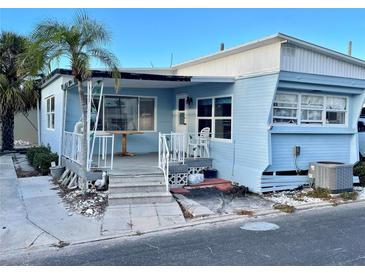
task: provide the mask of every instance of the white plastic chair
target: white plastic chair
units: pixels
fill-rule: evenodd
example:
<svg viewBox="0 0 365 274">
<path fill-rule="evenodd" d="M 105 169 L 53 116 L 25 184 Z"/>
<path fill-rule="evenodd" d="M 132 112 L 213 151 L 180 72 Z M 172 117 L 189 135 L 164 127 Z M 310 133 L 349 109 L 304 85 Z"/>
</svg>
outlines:
<svg viewBox="0 0 365 274">
<path fill-rule="evenodd" d="M 196 139 L 193 143 L 189 140 L 188 148 L 189 146 L 189 156 L 192 154 L 194 158 L 201 157 L 205 157 L 209 158 L 209 142 L 210 128 L 206 127 L 201 130 Z"/>
</svg>

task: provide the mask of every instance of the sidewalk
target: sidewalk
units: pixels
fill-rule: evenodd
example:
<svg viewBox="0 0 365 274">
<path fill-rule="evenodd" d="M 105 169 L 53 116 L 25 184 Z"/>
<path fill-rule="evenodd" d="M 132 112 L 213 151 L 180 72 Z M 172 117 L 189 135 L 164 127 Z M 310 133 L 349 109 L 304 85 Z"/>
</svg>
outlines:
<svg viewBox="0 0 365 274">
<path fill-rule="evenodd" d="M 0 161 L 0 255 L 20 251 L 27 251 L 41 246 L 46 247 L 52 246 L 59 247 L 65 244 L 74 244 L 155 232 L 235 220 L 243 220 L 248 221 L 252 218 L 275 214 L 288 214 L 272 208 L 273 201 L 269 201 L 255 196 L 237 200 L 223 199 L 223 204 L 217 203 L 201 195 L 189 197 L 198 200 L 199 208 L 206 207 L 214 214 L 206 214 L 186 221 L 177 203 L 140 205 L 108 206 L 102 218 L 87 217 L 68 210 L 58 194 L 58 188 L 49 181 L 51 177 L 45 176 L 22 178 L 17 179 L 11 156 L 1 156 Z M 331 207 L 338 204 L 365 202 L 365 188 L 357 201 L 345 201 L 334 204 L 327 201 L 294 205 L 297 210 L 305 210 L 322 207 Z M 277 199 L 283 200 L 282 191 Z M 240 213 L 236 209 L 246 209 Z M 202 211 L 196 210 L 197 214 Z"/>
<path fill-rule="evenodd" d="M 11 157 L 9 156 L 0 157 L 0 238 L 0 253 L 5 251 L 31 247 L 35 245 L 49 245 L 58 242 L 56 238 L 50 235 L 40 228 L 30 222 L 27 218 L 27 213 L 20 194 L 18 191 L 18 182 Z"/>
<path fill-rule="evenodd" d="M 99 240 L 112 237 L 142 233 L 146 231 L 184 224 L 185 220 L 177 203 L 140 205 L 130 205 L 115 207 L 108 207 L 102 219 L 88 217 L 72 212 L 67 209 L 58 194 L 58 189 L 50 181 L 51 177 L 45 176 L 22 178 L 17 179 L 11 156 L 1 156 L 0 161 L 0 192 L 1 196 L 0 217 L 1 232 L 0 237 L 0 254 L 9 251 L 34 248 L 38 246 L 56 246 L 63 242 L 69 244 Z"/>
</svg>

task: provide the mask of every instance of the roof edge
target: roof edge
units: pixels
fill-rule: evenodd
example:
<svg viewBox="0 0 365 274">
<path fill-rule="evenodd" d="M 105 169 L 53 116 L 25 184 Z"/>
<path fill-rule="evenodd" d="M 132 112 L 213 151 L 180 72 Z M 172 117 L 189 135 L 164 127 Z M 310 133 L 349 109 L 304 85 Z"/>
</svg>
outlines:
<svg viewBox="0 0 365 274">
<path fill-rule="evenodd" d="M 121 78 L 122 79 L 145 80 L 168 81 L 176 81 L 191 82 L 191 76 L 172 75 L 156 74 L 149 73 L 127 72 L 122 70 L 121 72 L 120 70 Z M 54 70 L 47 76 L 42 80 L 41 87 L 42 88 L 49 84 L 62 75 L 72 76 L 72 71 L 69 69 L 61 69 L 59 68 Z M 104 70 L 91 70 L 91 78 L 114 78 L 112 71 Z"/>
<path fill-rule="evenodd" d="M 203 63 L 207 61 L 214 60 L 227 56 L 238 53 L 255 48 L 262 46 L 265 46 L 276 42 L 280 42 L 285 40 L 278 34 L 280 33 L 276 33 L 272 35 L 271 35 L 239 45 L 228 49 L 210 54 L 200 57 L 172 66 L 173 69 L 175 70 L 179 69 L 193 65 Z"/>
</svg>

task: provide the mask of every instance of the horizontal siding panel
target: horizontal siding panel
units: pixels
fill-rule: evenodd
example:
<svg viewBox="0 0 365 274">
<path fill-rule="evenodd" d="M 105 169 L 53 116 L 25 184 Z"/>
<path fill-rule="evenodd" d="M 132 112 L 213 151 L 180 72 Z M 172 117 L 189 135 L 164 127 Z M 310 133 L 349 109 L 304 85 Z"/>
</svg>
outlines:
<svg viewBox="0 0 365 274">
<path fill-rule="evenodd" d="M 309 184 L 308 183 L 308 176 L 262 176 L 261 179 L 261 192 L 267 192 L 284 190 L 288 190 L 297 188 L 301 186 Z"/>
<path fill-rule="evenodd" d="M 272 163 L 266 171 L 274 171 L 295 170 L 294 158 L 292 154 L 292 150 L 294 146 L 301 146 L 301 153 L 297 160 L 298 167 L 301 169 L 308 169 L 309 162 L 320 161 L 337 161 L 346 163 L 350 163 L 351 143 L 352 135 L 309 135 L 301 134 L 303 135 L 283 134 L 272 134 Z"/>
</svg>

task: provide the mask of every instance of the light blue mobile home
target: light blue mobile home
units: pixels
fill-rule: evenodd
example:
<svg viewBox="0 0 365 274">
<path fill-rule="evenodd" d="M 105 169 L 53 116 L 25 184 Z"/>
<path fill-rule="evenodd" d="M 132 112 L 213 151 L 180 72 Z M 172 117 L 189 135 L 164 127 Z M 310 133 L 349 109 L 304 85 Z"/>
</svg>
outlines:
<svg viewBox="0 0 365 274">
<path fill-rule="evenodd" d="M 355 164 L 359 159 L 359 152 L 357 123 L 365 97 L 365 61 L 312 44 L 283 34 L 277 34 L 164 69 L 121 69 L 121 87 L 116 91 L 109 72 L 94 71 L 92 79 L 96 87 L 102 81 L 104 90 L 101 97 L 98 131 L 129 130 L 137 133 L 128 136 L 127 149 L 131 152 L 142 154 L 161 151 L 160 135 L 178 133 L 184 136 L 183 154 L 189 156 L 187 151 L 190 139 L 204 128 L 210 128 L 209 153 L 212 167 L 217 169 L 219 177 L 247 186 L 251 191 L 260 192 L 295 188 L 308 182 L 307 172 L 310 163 L 318 161 L 332 161 Z M 72 78 L 68 70 L 56 70 L 44 82 L 42 91 L 41 118 L 41 142 L 49 145 L 62 156 L 64 149 L 64 132 L 72 132 L 81 116 L 76 88 L 71 85 L 64 89 Z M 121 140 L 115 137 L 113 145 L 114 152 L 120 150 Z M 98 109 L 98 98 L 93 108 Z"/>
</svg>

